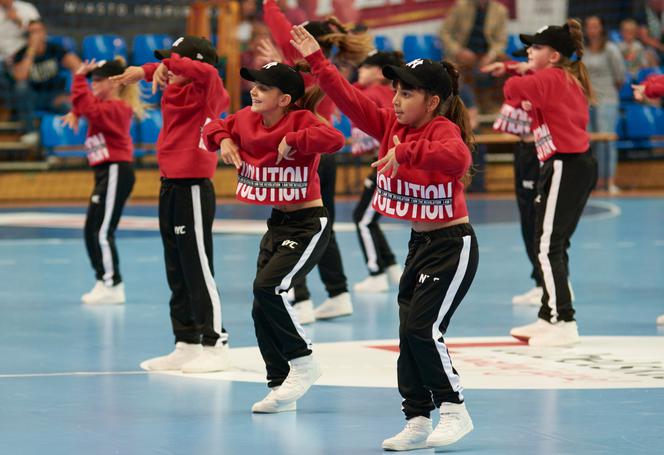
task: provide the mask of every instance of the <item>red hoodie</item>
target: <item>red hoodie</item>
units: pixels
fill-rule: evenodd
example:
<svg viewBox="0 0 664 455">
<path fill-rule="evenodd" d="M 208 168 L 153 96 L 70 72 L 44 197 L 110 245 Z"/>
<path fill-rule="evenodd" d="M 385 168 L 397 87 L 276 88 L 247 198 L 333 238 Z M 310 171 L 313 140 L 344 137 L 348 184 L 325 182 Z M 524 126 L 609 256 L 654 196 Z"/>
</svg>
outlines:
<svg viewBox="0 0 664 455">
<path fill-rule="evenodd" d="M 133 158 L 133 147 L 130 130 L 133 113 L 131 107 L 123 101 L 118 99 L 112 100 L 99 100 L 92 94 L 85 75 L 76 75 L 73 80 L 72 87 L 72 95 L 73 113 L 78 116 L 83 116 L 87 118 L 89 124 L 85 146 L 89 163 L 92 167 L 107 162 L 131 162 Z"/>
<path fill-rule="evenodd" d="M 319 50 L 307 58 L 321 87 L 356 126 L 380 141 L 379 158 L 384 157 L 389 149 L 395 146 L 392 136 L 397 136 L 401 144 L 396 147 L 396 158 L 400 165 L 395 179 L 379 173 L 377 187 L 372 204 L 375 210 L 390 217 L 415 221 L 447 222 L 468 216 L 461 178 L 465 176 L 471 165 L 471 154 L 463 140 L 458 126 L 445 117 L 439 116 L 420 128 L 415 129 L 398 123 L 393 109 L 379 108 L 360 91 L 347 82 Z"/>
<path fill-rule="evenodd" d="M 217 165 L 217 156 L 206 151 L 201 135 L 202 129 L 205 124 L 218 118 L 223 111 L 227 109 L 230 100 L 216 68 L 211 65 L 186 58 L 174 53 L 170 58 L 163 59 L 162 63 L 175 74 L 190 78 L 191 82 L 183 85 L 169 84 L 163 94 L 161 103 L 163 119 L 163 126 L 160 132 L 157 144 L 157 155 L 161 176 L 172 179 L 191 178 L 212 178 Z M 150 82 L 159 63 L 148 63 L 142 66 L 145 72 L 145 79 Z"/>
<path fill-rule="evenodd" d="M 391 108 L 394 95 L 394 91 L 390 84 L 382 84 L 378 83 L 367 86 L 363 86 L 356 82 L 353 86 L 362 91 L 364 95 L 381 108 Z M 354 155 L 358 155 L 374 151 L 378 149 L 380 144 L 377 140 L 353 125 L 351 130 L 352 140 L 352 145 L 351 150 Z"/>
<path fill-rule="evenodd" d="M 648 77 L 644 84 L 645 86 L 645 93 L 646 97 L 651 98 L 656 98 L 664 96 L 664 76 L 660 75 L 661 76 L 652 76 Z"/>
<path fill-rule="evenodd" d="M 240 149 L 240 155 L 243 162 L 238 174 L 238 181 L 235 198 L 252 204 L 271 205 L 297 204 L 321 198 L 320 185 L 317 171 L 320 153 L 334 153 L 344 146 L 344 136 L 331 126 L 325 124 L 308 110 L 298 110 L 289 112 L 276 124 L 267 129 L 263 124 L 263 115 L 251 111 L 251 107 L 247 107 L 223 120 L 216 120 L 206 125 L 203 131 L 203 137 L 208 150 L 217 151 L 223 138 L 231 138 Z M 291 160 L 284 159 L 277 166 L 278 146 L 285 136 L 286 142 L 296 151 Z"/>
<path fill-rule="evenodd" d="M 528 75 L 512 77 L 505 82 L 503 89 L 506 102 L 513 106 L 520 106 L 523 101 L 529 101 L 533 105 L 530 114 L 532 121 L 531 127 L 540 161 L 545 161 L 557 153 L 573 154 L 586 152 L 589 148 L 589 136 L 586 130 L 589 118 L 589 109 L 588 102 L 580 85 L 571 79 L 563 69 L 557 68 L 546 68 Z"/>
<path fill-rule="evenodd" d="M 264 22 L 268 27 L 276 44 L 282 52 L 286 60 L 285 64 L 293 65 L 293 63 L 302 59 L 300 53 L 290 44 L 291 36 L 290 32 L 293 25 L 279 7 L 274 0 L 265 0 L 263 7 L 263 12 Z M 325 95 L 315 110 L 332 125 L 333 117 L 336 111 L 336 107 L 329 97 Z M 316 84 L 315 78 L 306 73 L 301 73 L 307 88 Z"/>
</svg>

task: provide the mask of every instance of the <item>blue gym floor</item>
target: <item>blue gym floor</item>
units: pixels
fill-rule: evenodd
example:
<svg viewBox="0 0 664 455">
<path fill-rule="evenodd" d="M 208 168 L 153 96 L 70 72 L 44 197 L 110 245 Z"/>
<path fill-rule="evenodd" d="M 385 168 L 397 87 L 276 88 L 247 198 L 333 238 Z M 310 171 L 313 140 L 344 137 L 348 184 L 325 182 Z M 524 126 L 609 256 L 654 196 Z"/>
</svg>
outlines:
<svg viewBox="0 0 664 455">
<path fill-rule="evenodd" d="M 17 214 L 81 215 L 83 207 L 33 207 L 0 209 L 0 408 L 0 454 L 379 454 L 381 441 L 403 427 L 398 391 L 384 384 L 393 382 L 394 370 L 374 379 L 362 366 L 349 364 L 363 386 L 316 385 L 298 404 L 298 413 L 252 416 L 250 406 L 267 392 L 264 384 L 234 380 L 145 373 L 137 367 L 143 359 L 166 353 L 172 348 L 167 291 L 159 234 L 151 229 L 119 231 L 118 242 L 128 301 L 125 306 L 92 308 L 81 305 L 78 298 L 94 284 L 79 228 L 24 225 L 14 219 Z M 557 379 L 555 368 L 547 373 L 545 388 L 538 388 L 536 375 L 514 387 L 520 372 L 499 362 L 476 380 L 467 364 L 459 372 L 473 380 L 464 393 L 476 430 L 447 451 L 474 454 L 664 454 L 664 332 L 658 331 L 654 319 L 664 312 L 664 199 L 652 198 L 592 199 L 573 239 L 570 260 L 580 332 L 589 341 L 571 349 L 538 354 L 505 338 L 511 327 L 535 320 L 536 308 L 512 306 L 511 297 L 530 288 L 529 270 L 520 235 L 515 204 L 511 199 L 470 200 L 469 209 L 480 243 L 480 267 L 472 288 L 453 319 L 447 338 L 462 344 L 468 337 L 489 337 L 489 346 L 468 357 L 461 346 L 458 354 L 481 367 L 484 356 L 522 356 L 522 366 L 556 356 L 562 372 L 569 363 L 585 364 Z M 240 231 L 215 235 L 214 261 L 217 283 L 222 296 L 223 316 L 233 349 L 256 346 L 251 315 L 251 289 L 259 235 Z M 332 322 L 319 322 L 306 328 L 316 344 L 370 340 L 372 344 L 393 345 L 397 334 L 396 291 L 384 295 L 354 296 L 355 315 Z M 338 236 L 350 285 L 367 276 L 355 234 L 349 227 L 352 202 L 340 202 L 338 208 Z M 267 210 L 222 203 L 217 218 L 260 220 Z M 404 259 L 409 231 L 405 224 L 386 220 L 388 238 L 400 259 Z M 131 205 L 124 214 L 144 219 L 156 217 L 155 206 Z M 316 305 L 326 297 L 315 271 L 309 282 Z M 646 382 L 611 383 L 612 378 L 634 372 Z M 583 350 L 598 345 L 606 350 L 594 357 Z M 335 365 L 323 365 L 332 377 Z M 396 356 L 394 352 L 382 351 L 375 355 Z M 514 375 L 512 384 L 503 378 Z"/>
</svg>

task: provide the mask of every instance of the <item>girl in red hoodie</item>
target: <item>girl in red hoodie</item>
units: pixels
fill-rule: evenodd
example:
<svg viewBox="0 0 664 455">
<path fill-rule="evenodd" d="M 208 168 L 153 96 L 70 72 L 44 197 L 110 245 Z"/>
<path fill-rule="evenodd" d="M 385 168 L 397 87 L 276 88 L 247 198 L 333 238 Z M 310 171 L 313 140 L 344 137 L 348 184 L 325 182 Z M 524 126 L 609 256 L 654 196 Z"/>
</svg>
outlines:
<svg viewBox="0 0 664 455">
<path fill-rule="evenodd" d="M 352 313 L 352 304 L 334 229 L 332 230 L 330 242 L 318 266 L 321 279 L 329 296 L 315 311 L 304 278 L 294 286 L 293 295 L 294 307 L 302 323 L 310 323 L 318 318 L 323 319 Z M 331 54 L 333 48 L 337 48 L 336 60 L 358 66 L 373 48 L 372 37 L 366 33 L 358 34 L 350 33 L 348 29 L 335 18 L 332 17 L 322 21 L 310 21 L 304 25 L 316 38 L 327 55 Z M 283 13 L 274 0 L 264 0 L 263 5 L 264 21 L 271 31 L 273 39 L 285 58 L 284 63 L 291 64 L 298 62 L 298 68 L 305 69 L 306 65 L 300 66 L 301 56 L 290 44 L 290 30 L 293 25 Z M 335 221 L 336 167 L 335 156 L 325 154 L 321 159 L 319 170 L 322 197 L 325 207 L 329 210 L 331 225 Z M 324 96 L 316 108 L 317 112 L 331 124 L 336 108 L 329 96 Z M 303 73 L 306 86 L 310 87 L 316 84 L 309 74 Z"/>
<path fill-rule="evenodd" d="M 84 229 L 87 252 L 96 275 L 96 284 L 91 291 L 81 296 L 84 304 L 121 304 L 125 302 L 124 286 L 119 269 L 119 260 L 114 234 L 119 222 L 123 208 L 133 188 L 135 180 L 133 168 L 133 147 L 130 131 L 131 122 L 134 114 L 141 118 L 143 110 L 136 87 L 117 87 L 110 82 L 109 77 L 121 74 L 125 68 L 124 62 L 120 59 L 112 61 L 86 62 L 77 69 L 72 86 L 72 97 L 73 111 L 64 117 L 63 122 L 74 130 L 78 130 L 78 118 L 85 117 L 89 124 L 85 146 L 89 163 L 94 172 L 95 184 L 88 207 Z M 87 76 L 92 79 L 92 87 L 88 85 Z"/>
<path fill-rule="evenodd" d="M 235 165 L 238 170 L 236 198 L 246 203 L 273 206 L 266 233 L 260 244 L 257 273 L 253 286 L 254 301 L 252 312 L 259 348 L 266 364 L 268 385 L 272 390 L 263 400 L 254 404 L 252 411 L 256 413 L 272 413 L 295 410 L 297 401 L 321 375 L 320 368 L 312 354 L 311 345 L 287 297 L 288 290 L 315 266 L 323 254 L 330 238 L 331 226 L 328 213 L 322 202 L 317 169 L 321 153 L 327 154 L 337 152 L 344 144 L 344 136 L 311 112 L 323 93 L 319 89 L 306 93 L 302 75 L 287 64 L 272 62 L 257 70 L 242 68 L 241 75 L 245 79 L 256 83 L 251 91 L 252 105 L 223 120 L 214 120 L 203 129 L 203 137 L 209 151 L 221 150 L 221 158 L 225 163 Z M 295 102 L 300 100 L 305 109 L 299 109 Z"/>
<path fill-rule="evenodd" d="M 521 35 L 521 40 L 528 46 L 529 73 L 509 78 L 504 85 L 504 95 L 507 102 L 528 110 L 532 119 L 531 127 L 535 140 L 535 146 L 541 165 L 535 202 L 536 230 L 536 252 L 543 284 L 543 293 L 538 319 L 535 323 L 512 329 L 511 333 L 514 337 L 528 341 L 532 346 L 564 346 L 578 343 L 579 337 L 572 304 L 573 296 L 569 280 L 568 255 L 570 241 L 597 178 L 597 164 L 589 150 L 589 137 L 587 131 L 589 99 L 593 96 L 587 72 L 583 63 L 583 35 L 579 21 L 570 20 L 563 26 L 549 26 L 534 35 Z M 571 59 L 576 53 L 576 61 Z"/>
<path fill-rule="evenodd" d="M 400 351 L 398 362 L 398 385 L 403 398 L 402 407 L 408 421 L 403 431 L 383 442 L 383 448 L 389 450 L 408 450 L 452 444 L 472 430 L 472 422 L 466 409 L 459 376 L 453 366 L 443 338 L 453 314 L 471 285 L 478 265 L 477 241 L 469 220 L 464 196 L 462 179 L 469 171 L 472 161 L 469 146 L 472 134 L 468 114 L 458 95 L 458 73 L 451 63 L 417 59 L 404 66 L 387 66 L 382 69 L 385 77 L 394 81 L 396 88 L 392 109 L 380 108 L 347 82 L 325 57 L 315 39 L 302 27 L 293 27 L 292 43 L 307 60 L 320 86 L 355 125 L 380 142 L 378 161 L 372 164 L 380 170 L 372 205 L 380 214 L 411 221 L 413 228 L 404 271 L 399 285 Z M 429 415 L 436 407 L 440 408 L 441 419 L 434 432 Z"/>
<path fill-rule="evenodd" d="M 353 215 L 361 247 L 370 276 L 353 286 L 356 292 L 366 292 L 371 293 L 388 291 L 390 284 L 398 285 L 402 271 L 382 231 L 378 222 L 381 217 L 380 213 L 373 209 L 371 202 L 375 192 L 377 177 L 377 172 L 374 167 L 371 174 L 365 179 L 363 191 L 359 202 L 355 208 Z M 382 67 L 389 65 L 401 66 L 404 62 L 402 52 L 383 52 L 373 51 L 360 66 L 358 72 L 358 82 L 354 85 L 379 107 L 384 108 L 391 108 L 394 91 L 390 80 L 386 79 L 382 73 Z M 354 125 L 352 130 L 352 151 L 353 155 L 372 154 L 377 154 L 380 145 L 378 141 Z"/>
<path fill-rule="evenodd" d="M 179 370 L 185 373 L 204 373 L 224 370 L 229 368 L 228 335 L 223 328 L 220 297 L 214 280 L 212 232 L 216 201 L 212 178 L 217 166 L 217 156 L 206 151 L 201 134 L 204 125 L 217 118 L 228 107 L 229 98 L 216 67 L 217 57 L 215 49 L 207 39 L 193 36 L 184 36 L 174 42 L 171 49 L 154 51 L 161 63 L 148 63 L 140 67 L 130 67 L 121 75 L 113 79 L 118 83 L 129 84 L 144 79 L 153 83 L 153 91 L 160 87 L 164 90 L 161 103 L 163 122 L 157 144 L 157 156 L 161 177 L 159 208 L 160 231 L 164 248 L 167 279 L 171 290 L 170 313 L 176 349 L 167 355 L 141 362 L 141 368 L 150 371 Z"/>
</svg>

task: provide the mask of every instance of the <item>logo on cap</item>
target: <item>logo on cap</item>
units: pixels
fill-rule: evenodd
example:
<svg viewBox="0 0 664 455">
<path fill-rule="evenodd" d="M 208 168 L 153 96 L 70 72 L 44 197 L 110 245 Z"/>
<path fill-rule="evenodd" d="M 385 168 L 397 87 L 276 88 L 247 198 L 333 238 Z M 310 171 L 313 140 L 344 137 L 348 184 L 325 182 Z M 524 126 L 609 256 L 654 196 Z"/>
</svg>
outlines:
<svg viewBox="0 0 664 455">
<path fill-rule="evenodd" d="M 203 60 L 204 58 L 202 54 L 201 53 L 197 53 L 196 58 L 200 60 Z"/>
<path fill-rule="evenodd" d="M 420 65 L 424 64 L 424 60 L 420 58 L 421 59 L 416 59 L 406 64 L 409 68 L 413 69 Z"/>
<path fill-rule="evenodd" d="M 184 39 L 184 37 L 182 37 L 178 38 L 173 44 L 172 47 L 177 47 Z"/>
<path fill-rule="evenodd" d="M 261 67 L 264 69 L 269 69 L 273 67 L 278 65 L 278 62 L 271 62 Z"/>
</svg>

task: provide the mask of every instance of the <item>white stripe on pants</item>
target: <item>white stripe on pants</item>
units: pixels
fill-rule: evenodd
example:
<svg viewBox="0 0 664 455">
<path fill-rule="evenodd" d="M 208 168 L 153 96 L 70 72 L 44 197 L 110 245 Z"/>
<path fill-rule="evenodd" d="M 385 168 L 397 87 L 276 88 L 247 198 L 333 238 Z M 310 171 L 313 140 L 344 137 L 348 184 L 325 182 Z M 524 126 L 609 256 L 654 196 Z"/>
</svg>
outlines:
<svg viewBox="0 0 664 455">
<path fill-rule="evenodd" d="M 195 235 L 198 253 L 203 275 L 212 306 L 213 319 L 212 328 L 219 336 L 217 343 L 219 346 L 227 338 L 222 332 L 222 325 L 221 304 L 218 292 L 205 250 L 205 243 L 203 229 L 203 221 L 201 205 L 200 185 L 193 185 L 191 188 Z"/>
<path fill-rule="evenodd" d="M 113 286 L 113 278 L 115 273 L 114 268 L 112 252 L 108 240 L 108 231 L 113 215 L 116 198 L 118 181 L 118 164 L 114 163 L 109 166 L 109 174 L 105 202 L 104 215 L 98 236 L 99 243 L 102 256 L 102 262 L 104 270 L 103 281 L 106 286 Z"/>
</svg>

